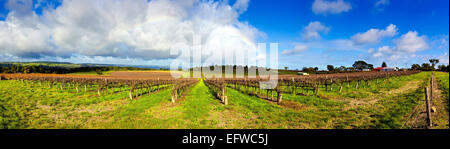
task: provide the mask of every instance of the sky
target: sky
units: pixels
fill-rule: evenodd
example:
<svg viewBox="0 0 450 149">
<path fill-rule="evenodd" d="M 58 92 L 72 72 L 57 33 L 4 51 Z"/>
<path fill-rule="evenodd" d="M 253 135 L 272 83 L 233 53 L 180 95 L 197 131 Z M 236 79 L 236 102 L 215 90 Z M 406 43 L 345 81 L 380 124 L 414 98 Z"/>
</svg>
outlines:
<svg viewBox="0 0 450 149">
<path fill-rule="evenodd" d="M 93 63 L 167 66 L 179 59 L 186 60 L 185 55 L 171 51 L 171 49 L 189 46 L 198 41 L 201 46 L 202 56 L 212 61 L 219 61 L 222 53 L 235 53 L 256 52 L 255 60 L 269 55 L 256 48 L 259 43 L 278 43 L 278 64 L 280 68 L 300 69 L 304 67 L 318 67 L 325 70 L 327 65 L 342 66 L 350 66 L 356 61 L 360 59 L 379 67 L 384 60 L 389 66 L 400 67 L 409 67 L 414 63 L 422 64 L 432 58 L 440 59 L 440 64 L 449 64 L 449 0 L 276 0 L 107 0 L 0 0 L 0 61 L 55 61 L 81 63 Z"/>
</svg>

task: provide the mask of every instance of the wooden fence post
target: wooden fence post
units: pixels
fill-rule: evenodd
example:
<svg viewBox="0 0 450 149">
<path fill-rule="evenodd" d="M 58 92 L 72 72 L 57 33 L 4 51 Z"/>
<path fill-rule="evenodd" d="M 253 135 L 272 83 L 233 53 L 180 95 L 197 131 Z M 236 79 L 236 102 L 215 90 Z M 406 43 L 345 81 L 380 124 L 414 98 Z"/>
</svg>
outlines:
<svg viewBox="0 0 450 149">
<path fill-rule="evenodd" d="M 432 125 L 431 112 L 429 99 L 430 95 L 429 97 L 430 94 L 428 88 L 425 88 L 425 94 L 426 106 L 427 122 L 427 128 L 431 127 Z"/>
<path fill-rule="evenodd" d="M 131 90 L 130 88 L 129 95 L 130 100 L 133 100 L 132 88 Z"/>
<path fill-rule="evenodd" d="M 224 85 L 222 88 L 222 93 L 221 97 L 222 95 L 221 99 L 222 97 L 222 102 L 226 105 L 227 105 L 226 101 L 224 100 L 226 100 L 226 96 L 224 95 L 226 95 L 226 91 Z"/>
<path fill-rule="evenodd" d="M 177 98 L 177 94 L 178 96 L 177 90 L 175 89 L 172 94 L 172 103 L 176 103 L 175 102 Z"/>
<path fill-rule="evenodd" d="M 135 85 L 133 81 L 133 84 L 130 85 L 129 96 L 130 100 L 133 100 L 133 95 L 134 97 L 133 92 L 134 94 L 134 89 Z"/>
<path fill-rule="evenodd" d="M 277 102 L 279 105 L 282 101 L 282 96 L 281 92 L 277 92 Z"/>
<path fill-rule="evenodd" d="M 228 100 L 227 96 L 224 96 L 224 104 L 227 105 L 228 105 Z"/>
</svg>

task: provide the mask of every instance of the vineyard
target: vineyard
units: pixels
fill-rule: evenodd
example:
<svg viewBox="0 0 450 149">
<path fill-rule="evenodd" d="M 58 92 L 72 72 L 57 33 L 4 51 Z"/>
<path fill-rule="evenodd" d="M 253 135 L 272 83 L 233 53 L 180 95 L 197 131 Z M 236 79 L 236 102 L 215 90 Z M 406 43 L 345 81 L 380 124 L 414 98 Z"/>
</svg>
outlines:
<svg viewBox="0 0 450 149">
<path fill-rule="evenodd" d="M 415 71 L 395 71 L 391 72 L 367 72 L 330 74 L 303 76 L 291 75 L 280 75 L 273 88 L 264 88 L 264 78 L 207 78 L 197 79 L 193 78 L 175 79 L 167 75 L 144 76 L 136 74 L 130 75 L 123 73 L 117 76 L 71 75 L 43 74 L 0 74 L 2 117 L 1 124 L 3 128 L 400 128 L 402 123 L 415 106 L 420 103 L 423 95 L 421 87 L 427 85 L 430 73 Z"/>
</svg>

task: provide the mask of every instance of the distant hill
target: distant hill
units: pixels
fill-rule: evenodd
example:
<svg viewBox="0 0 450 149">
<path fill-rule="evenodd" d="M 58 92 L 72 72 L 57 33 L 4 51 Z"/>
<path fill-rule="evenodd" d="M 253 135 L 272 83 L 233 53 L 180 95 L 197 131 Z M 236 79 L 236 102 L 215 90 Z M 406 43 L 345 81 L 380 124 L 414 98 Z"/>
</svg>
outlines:
<svg viewBox="0 0 450 149">
<path fill-rule="evenodd" d="M 0 66 L 5 67 L 9 67 L 12 65 L 31 66 L 41 66 L 54 67 L 71 68 L 90 67 L 106 67 L 110 66 L 117 67 L 128 67 L 137 68 L 156 69 L 169 69 L 166 67 L 155 66 L 147 65 L 133 65 L 113 64 L 104 64 L 84 63 L 78 63 L 62 62 L 42 61 L 36 61 L 32 62 L 0 62 Z"/>
<path fill-rule="evenodd" d="M 81 64 L 66 62 L 62 62 L 40 61 L 35 61 L 33 62 L 0 62 L 0 73 L 56 73 L 61 74 L 81 72 L 93 72 L 93 71 L 97 72 L 106 71 L 139 70 L 150 70 L 169 69 L 167 68 L 162 68 L 157 66 L 137 65 L 131 65 L 109 64 L 103 64 L 81 63 Z"/>
</svg>

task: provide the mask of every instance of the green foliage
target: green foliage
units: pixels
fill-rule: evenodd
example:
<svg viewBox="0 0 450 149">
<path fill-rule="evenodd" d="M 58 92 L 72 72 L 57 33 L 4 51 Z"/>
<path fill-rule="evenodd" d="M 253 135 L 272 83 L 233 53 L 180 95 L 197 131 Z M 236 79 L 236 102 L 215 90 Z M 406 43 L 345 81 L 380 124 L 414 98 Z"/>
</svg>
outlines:
<svg viewBox="0 0 450 149">
<path fill-rule="evenodd" d="M 302 72 L 313 73 L 319 70 L 318 67 L 304 67 L 302 70 Z"/>
<path fill-rule="evenodd" d="M 444 66 L 446 65 L 439 65 L 438 67 L 438 71 L 447 72 L 449 72 L 449 69 L 450 65 Z"/>
<path fill-rule="evenodd" d="M 430 59 L 429 61 L 432 65 L 433 71 L 437 63 L 439 63 L 439 59 Z"/>
<path fill-rule="evenodd" d="M 110 66 L 95 64 L 75 64 L 69 63 L 47 62 L 26 62 L 22 63 L 14 62 L 10 63 L 6 62 L 4 63 L 0 63 L 0 73 L 54 73 L 61 74 L 81 72 L 94 72 L 111 71 L 115 71 L 138 70 L 152 70 L 154 69 L 144 68 L 124 67 Z"/>
<path fill-rule="evenodd" d="M 422 67 L 418 64 L 413 64 L 411 67 L 412 70 L 420 70 L 421 68 Z"/>
<path fill-rule="evenodd" d="M 367 69 L 373 69 L 373 65 L 371 64 L 369 64 L 364 61 L 355 61 L 353 65 L 352 66 L 356 69 L 360 70 Z"/>
<path fill-rule="evenodd" d="M 335 69 L 333 65 L 327 65 L 327 70 L 330 71 L 334 71 Z"/>
<path fill-rule="evenodd" d="M 435 76 L 438 82 L 439 87 L 440 91 L 441 89 L 443 93 L 443 98 L 446 99 L 447 99 L 447 110 L 449 110 L 449 100 L 448 102 L 449 98 L 449 75 L 450 74 L 441 72 L 437 72 L 436 71 Z"/>
<path fill-rule="evenodd" d="M 97 75 L 103 75 L 103 73 L 100 69 L 96 69 L 95 71 Z"/>
</svg>

